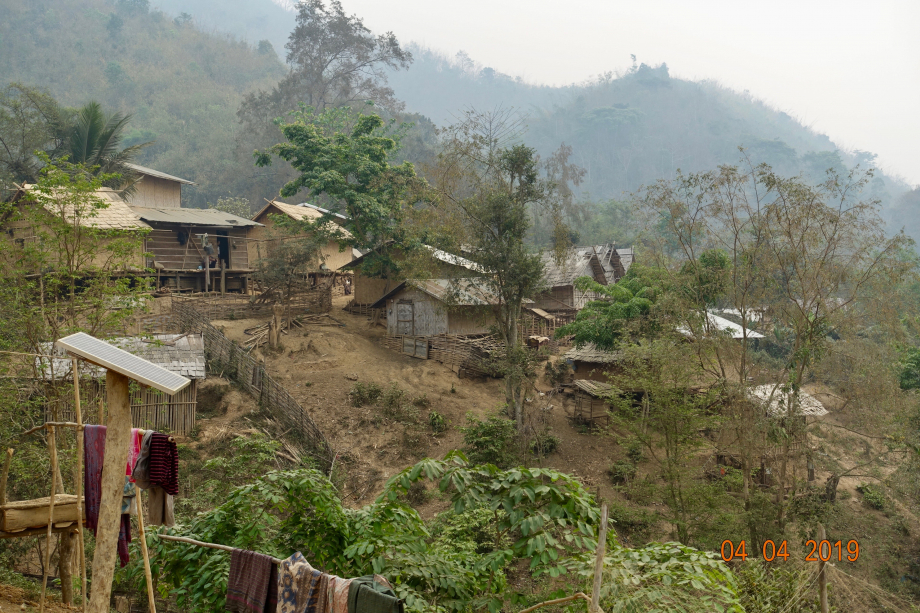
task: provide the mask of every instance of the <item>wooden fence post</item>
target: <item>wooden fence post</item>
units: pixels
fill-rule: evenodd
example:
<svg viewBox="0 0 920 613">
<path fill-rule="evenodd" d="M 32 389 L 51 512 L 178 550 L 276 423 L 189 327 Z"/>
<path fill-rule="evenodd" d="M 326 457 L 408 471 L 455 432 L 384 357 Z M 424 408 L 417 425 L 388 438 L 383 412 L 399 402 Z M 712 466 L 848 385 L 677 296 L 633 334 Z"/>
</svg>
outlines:
<svg viewBox="0 0 920 613">
<path fill-rule="evenodd" d="M 821 545 L 826 539 L 826 532 L 823 524 L 818 524 L 818 551 L 819 565 L 818 578 L 819 596 L 821 613 L 829 613 L 829 608 L 827 587 L 826 564 L 821 558 Z"/>
<path fill-rule="evenodd" d="M 88 612 L 93 613 L 108 613 L 117 552 L 117 544 L 121 520 L 121 508 L 128 448 L 130 440 L 131 424 L 129 378 L 110 369 L 106 373 L 107 426 L 105 450 L 101 480 L 101 499 L 96 537 L 96 547 L 92 564 L 92 588 Z"/>
<path fill-rule="evenodd" d="M 591 603 L 589 613 L 597 613 L 600 609 L 599 603 L 602 584 L 602 579 L 608 524 L 608 511 L 607 504 L 603 503 L 601 511 L 601 518 L 600 531 L 597 545 L 596 554 L 593 585 L 591 597 Z"/>
</svg>

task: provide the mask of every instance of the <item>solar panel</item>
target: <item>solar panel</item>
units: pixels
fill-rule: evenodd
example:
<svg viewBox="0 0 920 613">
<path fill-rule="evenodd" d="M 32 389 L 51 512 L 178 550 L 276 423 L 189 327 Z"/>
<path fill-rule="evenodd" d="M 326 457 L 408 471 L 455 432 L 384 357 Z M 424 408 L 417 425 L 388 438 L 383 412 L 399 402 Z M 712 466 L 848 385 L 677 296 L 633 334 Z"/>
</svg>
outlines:
<svg viewBox="0 0 920 613">
<path fill-rule="evenodd" d="M 76 333 L 57 341 L 56 346 L 65 350 L 71 355 L 82 358 L 104 368 L 113 370 L 139 382 L 169 394 L 174 394 L 188 386 L 190 380 L 146 360 L 85 333 Z"/>
</svg>

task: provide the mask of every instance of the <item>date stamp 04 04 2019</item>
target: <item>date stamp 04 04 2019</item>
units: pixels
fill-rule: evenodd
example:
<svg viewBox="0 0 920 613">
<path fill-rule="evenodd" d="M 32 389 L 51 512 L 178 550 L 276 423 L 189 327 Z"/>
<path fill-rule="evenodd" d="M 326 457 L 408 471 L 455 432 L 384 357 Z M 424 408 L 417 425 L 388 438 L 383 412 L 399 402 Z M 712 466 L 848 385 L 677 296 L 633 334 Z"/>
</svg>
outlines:
<svg viewBox="0 0 920 613">
<path fill-rule="evenodd" d="M 832 542 L 828 540 L 808 540 L 805 547 L 811 551 L 804 557 L 804 561 L 823 562 L 828 562 L 835 559 L 840 562 L 844 561 L 855 562 L 859 556 L 859 543 L 855 540 L 849 540 L 844 547 L 842 541 Z M 787 547 L 787 541 L 783 540 L 778 545 L 771 540 L 766 540 L 763 545 L 761 553 L 764 560 L 770 562 L 780 557 L 785 562 L 790 556 Z M 737 546 L 731 540 L 724 540 L 721 546 L 721 554 L 723 561 L 727 562 L 736 559 L 744 560 L 748 557 L 745 541 L 740 541 Z"/>
</svg>

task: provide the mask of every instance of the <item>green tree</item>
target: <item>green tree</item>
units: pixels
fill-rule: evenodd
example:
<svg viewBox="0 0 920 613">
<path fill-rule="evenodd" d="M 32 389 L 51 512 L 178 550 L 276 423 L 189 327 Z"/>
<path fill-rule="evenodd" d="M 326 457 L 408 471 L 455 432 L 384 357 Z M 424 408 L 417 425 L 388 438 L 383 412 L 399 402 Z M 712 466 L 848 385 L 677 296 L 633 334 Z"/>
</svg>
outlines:
<svg viewBox="0 0 920 613">
<path fill-rule="evenodd" d="M 61 154 L 66 146 L 66 127 L 69 121 L 69 115 L 47 91 L 12 82 L 0 95 L 0 182 L 31 183 L 37 181 L 42 162 L 34 153 L 40 151 L 53 158 Z"/>
<path fill-rule="evenodd" d="M 118 113 L 105 114 L 100 104 L 96 102 L 89 102 L 78 111 L 68 135 L 68 145 L 69 161 L 75 164 L 81 164 L 95 173 L 109 175 L 104 184 L 110 187 L 121 189 L 130 188 L 140 177 L 130 166 L 140 150 L 153 143 L 149 142 L 122 147 L 125 130 L 132 116 Z"/>
<path fill-rule="evenodd" d="M 281 188 L 281 197 L 291 197 L 304 190 L 309 198 L 328 197 L 330 213 L 317 220 L 314 225 L 321 227 L 334 223 L 332 213 L 339 212 L 349 218 L 343 223 L 353 237 L 342 242 L 367 251 L 403 234 L 406 209 L 423 193 L 425 185 L 417 176 L 411 163 L 392 165 L 389 160 L 398 147 L 398 135 L 387 130 L 383 121 L 378 115 L 362 115 L 352 118 L 347 109 L 329 109 L 318 114 L 308 108 L 301 108 L 293 117 L 293 122 L 281 125 L 281 132 L 288 141 L 274 145 L 270 150 L 255 154 L 257 166 L 269 166 L 272 154 L 290 163 L 299 175 Z"/>
</svg>

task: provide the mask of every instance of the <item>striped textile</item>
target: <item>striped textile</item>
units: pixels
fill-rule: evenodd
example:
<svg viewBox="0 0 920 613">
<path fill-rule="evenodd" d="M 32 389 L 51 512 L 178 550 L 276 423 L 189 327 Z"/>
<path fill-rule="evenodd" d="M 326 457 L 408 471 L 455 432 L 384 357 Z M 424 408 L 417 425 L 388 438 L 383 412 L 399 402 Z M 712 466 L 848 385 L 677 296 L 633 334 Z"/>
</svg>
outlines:
<svg viewBox="0 0 920 613">
<path fill-rule="evenodd" d="M 234 549 L 231 555 L 231 563 L 229 575 L 225 610 L 241 613 L 274 613 L 277 608 L 278 579 L 276 566 L 270 557 L 256 552 Z"/>
<path fill-rule="evenodd" d="M 170 442 L 168 436 L 155 431 L 151 436 L 149 462 L 149 478 L 152 484 L 160 486 L 168 493 L 174 496 L 178 494 L 178 454 L 175 442 Z"/>
</svg>

